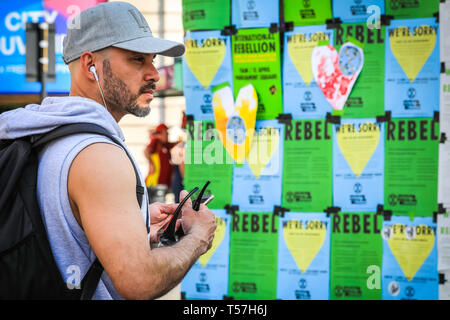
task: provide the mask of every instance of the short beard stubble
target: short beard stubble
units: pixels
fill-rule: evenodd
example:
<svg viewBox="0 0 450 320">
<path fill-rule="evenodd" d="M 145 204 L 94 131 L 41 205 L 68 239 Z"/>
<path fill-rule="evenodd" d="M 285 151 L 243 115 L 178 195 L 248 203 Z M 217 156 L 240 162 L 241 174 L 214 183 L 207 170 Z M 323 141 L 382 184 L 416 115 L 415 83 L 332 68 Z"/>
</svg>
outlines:
<svg viewBox="0 0 450 320">
<path fill-rule="evenodd" d="M 140 106 L 137 102 L 137 100 L 141 94 L 150 89 L 155 89 L 155 84 L 153 81 L 140 88 L 138 94 L 133 94 L 125 83 L 113 73 L 111 67 L 109 59 L 104 59 L 103 62 L 104 90 L 105 99 L 111 111 L 121 112 L 125 111 L 138 117 L 146 117 L 150 112 L 150 105 Z"/>
</svg>

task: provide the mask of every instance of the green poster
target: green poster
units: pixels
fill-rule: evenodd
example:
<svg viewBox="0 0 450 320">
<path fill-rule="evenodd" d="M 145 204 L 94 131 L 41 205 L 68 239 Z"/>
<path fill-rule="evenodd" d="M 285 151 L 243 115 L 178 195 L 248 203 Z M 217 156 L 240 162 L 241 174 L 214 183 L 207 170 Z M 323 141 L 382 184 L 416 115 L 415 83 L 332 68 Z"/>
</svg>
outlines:
<svg viewBox="0 0 450 320">
<path fill-rule="evenodd" d="M 330 300 L 377 300 L 381 299 L 381 276 L 382 254 L 382 238 L 380 234 L 383 220 L 383 216 L 375 213 L 347 213 L 339 212 L 332 215 L 330 271 Z"/>
<path fill-rule="evenodd" d="M 298 26 L 320 24 L 325 24 L 326 20 L 332 18 L 331 1 L 317 0 L 284 0 L 284 17 L 286 22 L 293 22 L 294 26 Z"/>
<path fill-rule="evenodd" d="M 397 118 L 387 122 L 385 133 L 386 140 L 385 147 L 385 179 L 384 206 L 385 210 L 392 210 L 394 215 L 399 215 L 429 217 L 433 216 L 433 212 L 437 211 L 437 194 L 439 135 L 439 123 L 430 118 Z"/>
<path fill-rule="evenodd" d="M 285 125 L 283 165 L 282 206 L 294 211 L 305 212 L 320 212 L 332 205 L 332 127 L 330 123 L 324 120 L 297 120 Z"/>
<path fill-rule="evenodd" d="M 239 29 L 236 35 L 232 37 L 233 86 L 235 99 L 241 88 L 251 83 L 254 87 L 258 96 L 258 105 L 257 120 L 274 119 L 282 112 L 282 96 L 281 73 L 280 44 L 279 32 L 270 32 L 268 28 L 260 28 L 256 29 Z"/>
<path fill-rule="evenodd" d="M 364 55 L 364 63 L 361 71 L 344 106 L 344 111 L 342 116 L 346 118 L 366 118 L 384 115 L 384 98 L 385 50 L 385 27 L 383 26 L 379 29 L 369 29 L 365 23 L 356 23 L 352 24 L 342 24 L 337 27 L 335 31 L 335 47 L 338 52 L 342 45 L 348 41 L 353 41 L 362 48 Z"/>
<path fill-rule="evenodd" d="M 211 182 L 204 195 L 212 194 L 216 197 L 209 203 L 208 207 L 212 209 L 223 209 L 225 205 L 231 203 L 231 190 L 233 167 L 231 158 L 225 150 L 221 141 L 217 137 L 217 133 L 213 121 L 194 121 L 187 124 L 188 139 L 186 144 L 185 163 L 185 176 L 184 181 L 185 189 L 189 191 L 196 187 L 202 188 L 208 179 Z"/>
<path fill-rule="evenodd" d="M 439 0 L 386 0 L 385 7 L 386 15 L 390 15 L 397 19 L 407 19 L 429 17 L 433 17 L 433 14 L 439 12 Z"/>
<path fill-rule="evenodd" d="M 268 300 L 272 300 L 276 299 L 277 266 L 278 246 L 278 221 L 279 217 L 271 212 L 267 213 L 257 212 L 234 212 L 232 219 L 230 238 L 230 250 L 229 283 L 228 296 L 235 299 Z"/>
<path fill-rule="evenodd" d="M 230 4 L 231 0 L 182 0 L 182 16 L 183 26 L 185 31 L 192 30 L 220 30 L 231 24 L 231 6 Z"/>
</svg>

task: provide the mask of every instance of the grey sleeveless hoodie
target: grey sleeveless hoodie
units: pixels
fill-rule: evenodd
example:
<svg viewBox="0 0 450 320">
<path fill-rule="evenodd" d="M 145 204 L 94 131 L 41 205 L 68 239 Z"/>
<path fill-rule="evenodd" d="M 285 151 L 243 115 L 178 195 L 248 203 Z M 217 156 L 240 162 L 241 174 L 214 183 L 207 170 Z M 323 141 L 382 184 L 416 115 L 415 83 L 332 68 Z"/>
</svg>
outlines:
<svg viewBox="0 0 450 320">
<path fill-rule="evenodd" d="M 89 134 L 76 134 L 71 136 L 58 139 L 48 144 L 39 155 L 39 164 L 37 180 L 37 197 L 53 254 L 63 278 L 69 287 L 78 286 L 92 263 L 96 258 L 84 232 L 78 224 L 73 215 L 68 198 L 67 183 L 68 173 L 72 162 L 79 152 L 91 144 L 99 142 L 116 144 L 104 136 Z M 117 123 L 108 111 L 101 105 L 89 98 L 71 97 L 49 97 L 44 99 L 41 105 L 32 104 L 25 107 L 0 114 L 0 139 L 20 138 L 28 135 L 45 133 L 61 125 L 81 122 L 97 124 L 103 127 L 120 141 L 124 141 L 123 133 Z M 95 293 L 92 299 L 121 299 L 106 272 L 103 272 L 102 277 Z M 143 205 L 141 209 L 144 224 L 148 208 Z M 139 172 L 142 185 L 146 185 L 141 172 Z M 145 192 L 143 203 L 148 203 L 148 196 Z M 120 147 L 129 150 L 123 143 Z"/>
</svg>

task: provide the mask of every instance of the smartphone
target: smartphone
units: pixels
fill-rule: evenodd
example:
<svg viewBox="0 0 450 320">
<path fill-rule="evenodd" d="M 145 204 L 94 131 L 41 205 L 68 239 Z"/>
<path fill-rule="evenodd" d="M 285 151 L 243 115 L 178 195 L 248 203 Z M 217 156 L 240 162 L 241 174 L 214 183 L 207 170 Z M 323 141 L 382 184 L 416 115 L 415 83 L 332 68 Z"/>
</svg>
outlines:
<svg viewBox="0 0 450 320">
<path fill-rule="evenodd" d="M 206 205 L 214 199 L 214 195 L 210 195 L 208 196 L 203 196 L 201 200 L 201 203 Z"/>
</svg>

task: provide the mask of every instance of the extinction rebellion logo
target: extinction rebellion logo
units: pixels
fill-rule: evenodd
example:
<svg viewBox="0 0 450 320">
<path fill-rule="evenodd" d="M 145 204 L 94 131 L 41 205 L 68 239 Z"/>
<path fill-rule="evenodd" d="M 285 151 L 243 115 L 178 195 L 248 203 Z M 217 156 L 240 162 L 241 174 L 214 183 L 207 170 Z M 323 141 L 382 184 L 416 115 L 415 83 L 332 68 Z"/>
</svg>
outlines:
<svg viewBox="0 0 450 320">
<path fill-rule="evenodd" d="M 296 192 L 288 191 L 286 194 L 286 201 L 290 203 L 295 202 L 310 202 L 312 201 L 312 197 L 310 192 L 307 191 L 303 192 Z"/>
<path fill-rule="evenodd" d="M 208 283 L 206 283 L 207 279 L 207 275 L 205 272 L 201 272 L 199 275 L 199 279 L 200 283 L 196 283 L 196 291 L 199 292 L 203 292 L 205 293 L 210 292 L 210 287 Z"/>
<path fill-rule="evenodd" d="M 234 282 L 232 285 L 232 291 L 236 293 L 240 292 L 249 293 L 257 293 L 257 288 L 256 283 L 238 282 Z"/>
<path fill-rule="evenodd" d="M 415 195 L 410 195 L 394 194 L 390 194 L 388 197 L 388 201 L 391 206 L 404 205 L 409 206 L 413 206 L 417 205 L 417 200 Z"/>
<path fill-rule="evenodd" d="M 334 293 L 336 297 L 360 297 L 362 296 L 362 292 L 360 287 L 358 286 L 336 286 L 334 289 Z"/>
<path fill-rule="evenodd" d="M 206 114 L 207 113 L 211 113 L 213 112 L 212 107 L 212 96 L 209 94 L 205 94 L 203 97 L 203 102 L 205 103 L 200 106 L 202 113 Z"/>
</svg>

